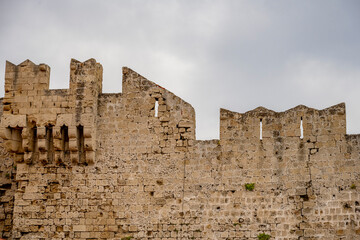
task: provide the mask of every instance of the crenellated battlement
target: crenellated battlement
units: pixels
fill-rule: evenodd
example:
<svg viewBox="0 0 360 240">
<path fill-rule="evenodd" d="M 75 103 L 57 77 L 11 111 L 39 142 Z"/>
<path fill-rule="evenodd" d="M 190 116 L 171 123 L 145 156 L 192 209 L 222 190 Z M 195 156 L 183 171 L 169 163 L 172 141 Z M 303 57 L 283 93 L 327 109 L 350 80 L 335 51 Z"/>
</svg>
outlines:
<svg viewBox="0 0 360 240">
<path fill-rule="evenodd" d="M 102 66 L 93 59 L 82 62 L 72 59 L 70 65 L 70 89 L 49 90 L 50 67 L 44 64 L 37 65 L 28 60 L 16 66 L 8 61 L 6 65 L 5 82 L 5 96 L 3 101 L 2 134 L 5 144 L 16 156 L 16 161 L 30 163 L 39 161 L 45 164 L 52 163 L 63 164 L 67 162 L 92 163 L 95 158 L 95 146 L 98 96 L 102 93 Z"/>
<path fill-rule="evenodd" d="M 27 95 L 26 93 L 29 91 L 35 91 L 49 89 L 50 67 L 45 64 L 41 64 L 37 65 L 29 60 L 28 59 L 18 65 L 15 65 L 7 61 L 6 63 L 5 76 L 5 98 L 9 97 L 14 97 L 15 92 L 17 96 L 22 95 Z M 32 94 L 36 95 L 35 93 Z"/>
<path fill-rule="evenodd" d="M 307 107 L 303 105 L 298 106 L 283 112 L 277 112 L 261 107 L 245 113 L 238 113 L 223 109 L 220 110 L 220 124 L 221 132 L 220 139 L 223 140 L 229 139 L 236 140 L 265 140 L 278 137 L 295 137 L 307 140 L 322 136 L 329 136 L 338 140 L 344 138 L 346 133 L 346 122 L 345 103 L 341 103 L 322 110 Z"/>
<path fill-rule="evenodd" d="M 264 232 L 275 239 L 360 239 L 360 135 L 346 135 L 346 112 L 344 103 L 320 110 L 301 105 L 283 112 L 276 112 L 262 107 L 243 113 L 220 109 L 220 139 L 207 141 L 195 140 L 195 112 L 192 106 L 166 89 L 149 80 L 127 67 L 123 68 L 122 93 L 102 93 L 102 66 L 93 59 L 82 62 L 72 59 L 70 63 L 70 89 L 49 89 L 50 67 L 44 64 L 36 65 L 28 59 L 17 66 L 7 61 L 5 77 L 5 96 L 0 105 L 0 236 L 16 240 L 29 239 L 257 239 Z"/>
<path fill-rule="evenodd" d="M 15 154 L 17 163 L 24 161 L 29 164 L 35 162 L 65 164 L 72 162 L 77 163 L 92 164 L 96 157 L 97 133 L 99 116 L 103 116 L 98 109 L 102 93 L 102 66 L 93 59 L 82 62 L 72 59 L 70 65 L 70 89 L 49 90 L 50 67 L 44 64 L 36 65 L 28 59 L 17 66 L 7 61 L 6 67 L 5 96 L 3 101 L 2 136 L 9 151 Z M 184 148 L 195 138 L 195 114 L 191 106 L 170 92 L 145 78 L 128 68 L 123 67 L 123 92 L 120 98 L 128 100 L 132 108 L 125 110 L 133 113 L 126 116 L 131 119 L 131 115 L 137 115 L 149 117 L 155 117 L 155 105 L 157 105 L 156 116 L 162 128 L 157 133 L 165 131 L 165 139 L 161 141 L 160 147 L 152 147 L 160 152 L 169 151 L 172 144 L 179 149 Z M 176 124 L 182 131 L 174 142 L 170 143 L 167 136 L 174 130 L 166 125 L 178 118 Z M 171 108 L 169 104 L 177 105 L 177 111 L 170 112 Z M 186 105 L 186 109 L 180 109 L 179 105 Z"/>
<path fill-rule="evenodd" d="M 50 67 L 45 64 L 36 65 L 28 59 L 17 66 L 7 61 L 5 79 L 5 96 L 3 102 L 2 135 L 9 150 L 16 154 L 17 161 L 30 163 L 38 161 L 45 163 L 52 162 L 62 164 L 66 162 L 93 163 L 96 157 L 97 135 L 99 116 L 107 115 L 99 112 L 99 104 L 102 105 L 102 66 L 93 59 L 82 62 L 72 59 L 70 65 L 70 89 L 49 90 Z M 220 139 L 223 145 L 235 145 L 242 141 L 250 141 L 255 144 L 262 143 L 275 138 L 297 138 L 312 141 L 318 137 L 325 136 L 335 139 L 344 139 L 346 131 L 345 103 L 322 110 L 318 110 L 301 105 L 283 112 L 277 112 L 261 107 L 242 114 L 223 109 L 220 110 Z M 125 111 L 131 111 L 124 124 L 135 115 L 150 117 L 156 116 L 159 120 L 163 129 L 157 131 L 176 134 L 172 132 L 179 127 L 174 145 L 180 149 L 190 146 L 195 138 L 195 113 L 191 106 L 170 92 L 145 78 L 128 68 L 123 67 L 123 90 L 121 95 L 116 95 L 116 98 L 125 99 L 124 105 Z M 161 147 L 153 146 L 155 152 L 170 151 L 168 139 L 159 140 Z M 172 116 L 181 120 L 176 123 L 176 129 L 166 127 Z M 185 105 L 190 107 L 190 111 L 180 110 L 179 106 Z M 172 103 L 177 109 L 170 112 Z M 169 106 L 168 94 L 173 100 Z M 132 109 L 126 109 L 129 105 Z"/>
</svg>

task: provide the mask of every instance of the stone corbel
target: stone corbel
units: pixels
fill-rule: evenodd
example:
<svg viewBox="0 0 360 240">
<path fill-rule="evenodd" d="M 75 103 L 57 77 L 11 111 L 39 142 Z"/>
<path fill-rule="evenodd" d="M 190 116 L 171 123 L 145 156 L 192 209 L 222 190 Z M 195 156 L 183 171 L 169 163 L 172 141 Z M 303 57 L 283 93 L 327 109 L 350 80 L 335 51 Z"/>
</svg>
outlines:
<svg viewBox="0 0 360 240">
<path fill-rule="evenodd" d="M 75 126 L 69 126 L 68 129 L 69 144 L 70 158 L 71 162 L 75 162 L 76 164 L 79 160 L 78 159 L 79 154 L 78 153 L 77 136 L 77 130 Z"/>
<path fill-rule="evenodd" d="M 86 162 L 87 164 L 91 164 L 94 163 L 95 159 L 95 151 L 86 151 Z"/>
<path fill-rule="evenodd" d="M 54 147 L 54 151 L 59 151 L 64 150 L 62 145 L 62 144 L 61 127 L 56 126 L 54 127 L 53 128 L 53 133 Z"/>
<path fill-rule="evenodd" d="M 91 164 L 94 163 L 95 159 L 95 139 L 93 136 L 93 127 L 88 125 L 84 127 L 84 146 L 85 156 L 85 160 L 87 164 Z"/>
<path fill-rule="evenodd" d="M 31 151 L 30 139 L 29 138 L 30 136 L 28 128 L 24 128 L 22 131 L 22 144 L 24 151 L 24 152 L 28 152 Z"/>
<path fill-rule="evenodd" d="M 0 133 L 0 137 L 4 139 L 5 140 L 11 140 L 11 128 L 9 127 L 2 126 L 1 129 Z"/>
<path fill-rule="evenodd" d="M 46 146 L 46 128 L 44 127 L 38 127 L 37 130 L 38 146 L 39 151 L 41 152 L 45 152 L 47 151 Z"/>
<path fill-rule="evenodd" d="M 15 153 L 21 153 L 21 157 L 17 157 L 16 156 L 17 160 L 21 160 L 23 151 L 24 151 L 22 145 L 23 140 L 22 139 L 21 128 L 25 128 L 26 126 L 26 115 L 3 115 L 1 119 L 1 128 L 0 135 L 4 140 L 4 145 L 6 149 L 10 152 Z"/>
</svg>

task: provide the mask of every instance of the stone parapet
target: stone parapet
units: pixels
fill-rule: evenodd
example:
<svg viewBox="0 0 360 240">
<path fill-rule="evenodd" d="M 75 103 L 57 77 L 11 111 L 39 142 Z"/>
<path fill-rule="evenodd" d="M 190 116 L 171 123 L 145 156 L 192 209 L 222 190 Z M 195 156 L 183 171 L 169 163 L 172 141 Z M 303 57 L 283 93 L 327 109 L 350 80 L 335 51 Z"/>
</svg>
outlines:
<svg viewBox="0 0 360 240">
<path fill-rule="evenodd" d="M 82 62 L 72 59 L 70 65 L 70 89 L 49 89 L 50 68 L 44 64 L 37 65 L 28 60 L 18 65 L 7 62 L 5 78 L 5 97 L 0 102 L 0 237 L 18 240 L 31 239 L 211 239 L 256 239 L 267 238 L 285 240 L 305 239 L 360 239 L 360 135 L 346 135 L 345 103 L 340 104 L 321 110 L 312 109 L 301 105 L 283 112 L 276 112 L 260 107 L 245 113 L 220 109 L 220 139 L 201 141 L 195 137 L 195 112 L 192 106 L 166 89 L 149 80 L 127 67 L 123 68 L 122 93 L 102 93 L 102 66 L 93 59 Z"/>
</svg>

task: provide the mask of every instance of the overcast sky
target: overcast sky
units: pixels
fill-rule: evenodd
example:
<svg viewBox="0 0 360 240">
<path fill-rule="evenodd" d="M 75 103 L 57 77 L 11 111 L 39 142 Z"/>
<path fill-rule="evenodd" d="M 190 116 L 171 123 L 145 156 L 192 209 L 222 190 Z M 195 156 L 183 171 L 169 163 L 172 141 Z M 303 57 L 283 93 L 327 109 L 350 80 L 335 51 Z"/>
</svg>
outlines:
<svg viewBox="0 0 360 240">
<path fill-rule="evenodd" d="M 28 58 L 37 64 L 46 62 L 51 68 L 50 88 L 68 88 L 70 59 L 74 58 L 82 62 L 93 57 L 104 66 L 103 92 L 121 92 L 121 66 L 128 66 L 150 80 L 168 89 L 195 107 L 197 123 L 197 139 L 219 138 L 219 108 L 240 112 L 245 112 L 261 106 L 277 111 L 283 111 L 301 104 L 320 109 L 346 101 L 347 113 L 347 133 L 360 133 L 360 0 L 272 1 L 237 0 L 205 1 L 196 0 L 132 1 L 89 1 L 72 0 L 68 1 L 34 1 L 0 0 L 0 96 L 3 96 L 5 60 L 18 64 Z"/>
</svg>

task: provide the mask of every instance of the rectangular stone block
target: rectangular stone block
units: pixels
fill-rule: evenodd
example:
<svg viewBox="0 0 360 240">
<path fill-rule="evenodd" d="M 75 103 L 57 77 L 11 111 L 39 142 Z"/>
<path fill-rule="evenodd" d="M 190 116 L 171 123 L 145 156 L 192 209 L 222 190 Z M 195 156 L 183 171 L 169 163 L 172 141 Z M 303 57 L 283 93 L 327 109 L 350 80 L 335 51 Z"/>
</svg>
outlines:
<svg viewBox="0 0 360 240">
<path fill-rule="evenodd" d="M 76 232 L 85 232 L 86 230 L 86 225 L 74 225 L 73 227 L 73 231 Z"/>
</svg>

